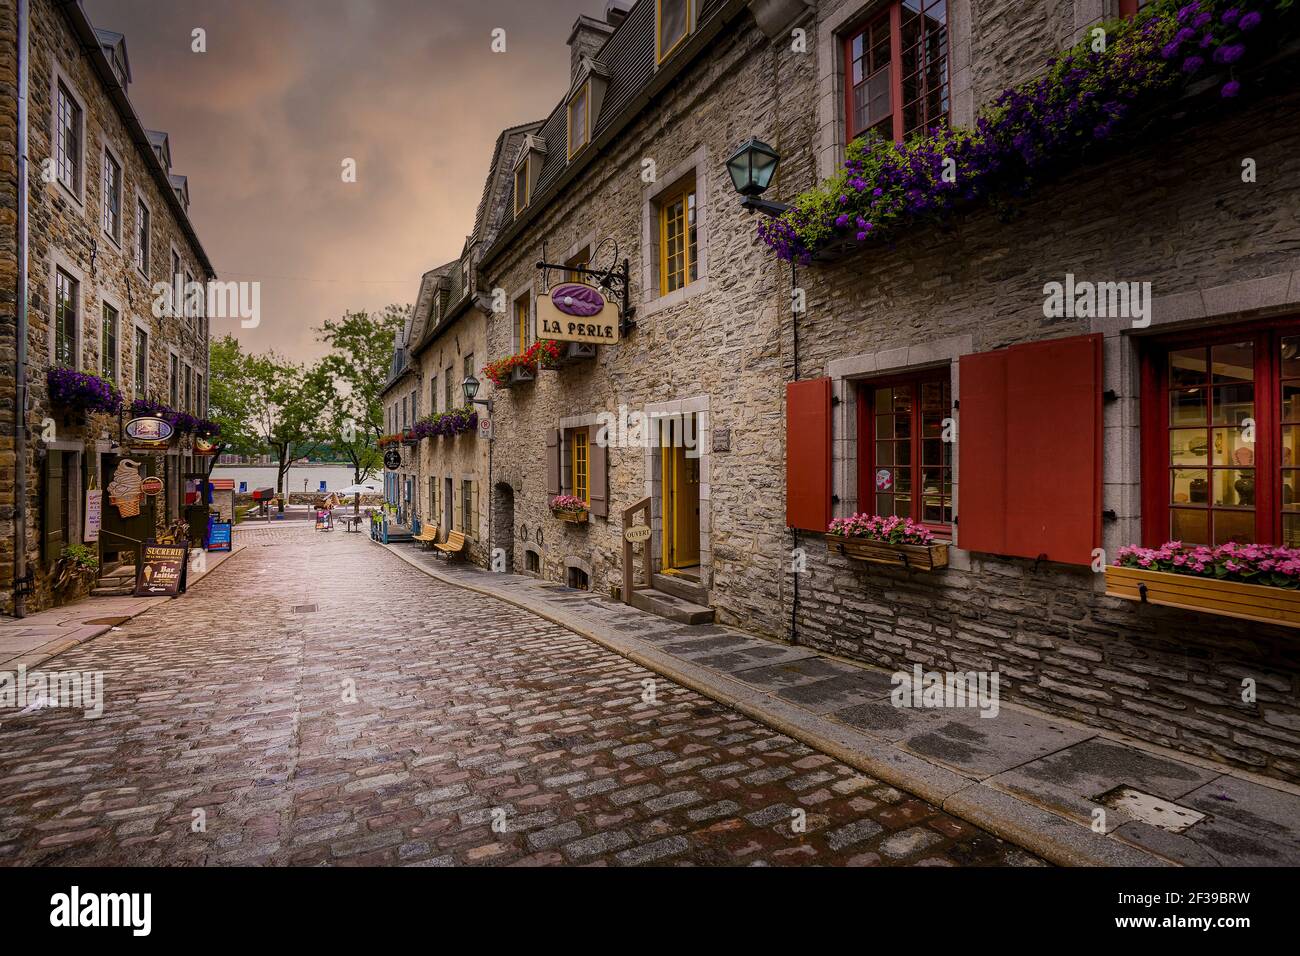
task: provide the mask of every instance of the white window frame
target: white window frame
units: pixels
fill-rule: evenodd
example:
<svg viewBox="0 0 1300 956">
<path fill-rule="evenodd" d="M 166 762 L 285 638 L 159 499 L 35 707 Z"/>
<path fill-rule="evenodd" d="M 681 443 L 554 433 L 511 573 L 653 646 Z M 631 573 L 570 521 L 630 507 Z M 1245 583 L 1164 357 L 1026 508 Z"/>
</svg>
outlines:
<svg viewBox="0 0 1300 956">
<path fill-rule="evenodd" d="M 125 182 L 126 166 L 121 155 L 106 141 L 101 151 L 100 186 L 101 197 L 100 220 L 101 232 L 111 240 L 120 250 L 122 247 L 125 216 L 125 204 L 127 193 Z M 104 220 L 108 205 L 109 194 L 106 181 L 103 174 L 107 161 L 110 157 L 117 167 L 118 183 L 117 235 L 104 228 Z"/>
<path fill-rule="evenodd" d="M 120 303 L 114 296 L 106 293 L 100 293 L 100 308 L 98 312 L 97 345 L 97 352 L 99 360 L 99 369 L 101 377 L 105 375 L 103 348 L 104 320 L 104 305 L 114 309 L 117 315 L 117 326 L 115 338 L 113 362 L 115 372 L 114 379 L 120 386 L 122 375 L 121 359 L 122 351 L 122 334 L 124 313 Z"/>
<path fill-rule="evenodd" d="M 86 330 L 86 311 L 85 307 L 86 289 L 85 274 L 71 261 L 57 251 L 51 253 L 49 268 L 48 289 L 48 299 L 50 306 L 48 336 L 48 354 L 50 367 L 57 367 L 57 354 L 56 349 L 57 333 L 56 329 L 57 291 L 57 275 L 60 270 L 69 275 L 75 281 L 74 304 L 75 312 L 74 357 L 73 370 L 84 372 L 83 347 Z"/>
<path fill-rule="evenodd" d="M 148 280 L 153 263 L 152 248 L 152 236 L 154 217 L 152 205 L 142 190 L 138 188 L 135 191 L 136 204 L 135 211 L 135 233 L 131 253 L 133 264 L 137 273 Z M 135 261 L 139 246 L 140 218 L 139 213 L 142 206 L 148 215 L 148 228 L 146 238 L 145 259 L 143 266 Z"/>
<path fill-rule="evenodd" d="M 179 405 L 182 397 L 180 376 L 181 372 L 181 357 L 179 351 L 169 345 L 168 350 L 167 383 L 167 404 L 174 410 L 179 410 Z M 173 367 L 175 371 L 175 394 L 173 399 Z"/>
<path fill-rule="evenodd" d="M 87 161 L 88 152 L 86 99 L 69 75 L 55 61 L 51 74 L 50 129 L 50 161 L 55 164 L 55 180 L 63 190 L 81 209 L 84 215 L 86 208 L 87 180 L 88 176 Z M 79 147 L 77 161 L 76 190 L 67 186 L 57 172 L 59 123 L 58 112 L 58 92 L 61 84 L 78 107 L 80 120 Z"/>
<path fill-rule="evenodd" d="M 130 379 L 132 390 L 135 394 L 135 398 L 144 399 L 148 398 L 148 390 L 151 373 L 151 363 L 152 333 L 148 325 L 133 316 L 132 323 L 132 367 Z M 144 363 L 145 380 L 142 387 L 137 378 L 137 370 L 140 357 L 138 353 L 136 332 L 142 332 L 145 338 Z"/>
</svg>

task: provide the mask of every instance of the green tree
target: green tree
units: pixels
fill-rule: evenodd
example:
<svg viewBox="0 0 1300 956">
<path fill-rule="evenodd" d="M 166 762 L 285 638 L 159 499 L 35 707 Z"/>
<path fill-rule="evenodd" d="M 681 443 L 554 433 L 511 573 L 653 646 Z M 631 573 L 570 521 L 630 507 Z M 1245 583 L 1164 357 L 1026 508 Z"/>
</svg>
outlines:
<svg viewBox="0 0 1300 956">
<path fill-rule="evenodd" d="M 210 365 L 208 419 L 220 426 L 220 437 L 216 451 L 209 460 L 207 473 L 209 480 L 221 454 L 227 453 L 257 455 L 262 450 L 251 424 L 253 387 L 249 379 L 248 358 L 237 339 L 228 334 L 210 343 Z"/>
<path fill-rule="evenodd" d="M 289 360 L 273 352 L 249 356 L 245 359 L 250 387 L 249 421 L 252 433 L 260 446 L 270 450 L 277 460 L 277 489 L 283 510 L 285 475 L 295 458 L 312 452 L 324 438 L 324 412 L 334 399 L 332 382 L 321 363 L 310 367 Z"/>
<path fill-rule="evenodd" d="M 395 340 L 413 306 L 392 304 L 377 313 L 347 312 L 338 320 L 327 320 L 317 331 L 319 340 L 330 347 L 320 365 L 331 384 L 331 400 L 325 412 L 326 432 L 335 452 L 350 461 L 354 470 L 354 482 L 359 484 L 379 470 L 383 460 L 377 448 L 377 440 L 383 434 L 384 420 L 380 392 L 388 378 Z M 354 510 L 359 508 L 359 495 L 354 500 Z"/>
</svg>

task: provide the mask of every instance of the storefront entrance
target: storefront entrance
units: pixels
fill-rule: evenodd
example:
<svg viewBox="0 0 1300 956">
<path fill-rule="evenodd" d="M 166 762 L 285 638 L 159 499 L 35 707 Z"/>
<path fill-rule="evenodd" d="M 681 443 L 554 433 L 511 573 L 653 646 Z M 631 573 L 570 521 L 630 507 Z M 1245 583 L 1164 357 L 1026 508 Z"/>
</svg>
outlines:
<svg viewBox="0 0 1300 956">
<path fill-rule="evenodd" d="M 697 570 L 700 562 L 700 458 L 695 454 L 688 455 L 681 421 L 670 420 L 665 422 L 660 434 L 662 471 L 663 565 L 664 570 Z M 685 425 L 692 437 L 699 434 L 692 414 L 690 422 Z"/>
</svg>

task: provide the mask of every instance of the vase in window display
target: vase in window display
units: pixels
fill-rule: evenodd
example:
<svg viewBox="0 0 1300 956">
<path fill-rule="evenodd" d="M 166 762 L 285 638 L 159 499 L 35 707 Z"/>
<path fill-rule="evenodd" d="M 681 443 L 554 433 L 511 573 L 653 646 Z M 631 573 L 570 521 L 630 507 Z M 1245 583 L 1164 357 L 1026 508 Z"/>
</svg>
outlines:
<svg viewBox="0 0 1300 956">
<path fill-rule="evenodd" d="M 1234 486 L 1238 496 L 1239 505 L 1253 506 L 1255 497 L 1255 482 L 1254 477 L 1248 475 L 1241 478 L 1236 481 Z"/>
<path fill-rule="evenodd" d="M 1208 498 L 1208 483 L 1206 479 L 1202 478 L 1196 478 L 1191 481 L 1189 487 L 1190 503 L 1206 503 Z"/>
</svg>

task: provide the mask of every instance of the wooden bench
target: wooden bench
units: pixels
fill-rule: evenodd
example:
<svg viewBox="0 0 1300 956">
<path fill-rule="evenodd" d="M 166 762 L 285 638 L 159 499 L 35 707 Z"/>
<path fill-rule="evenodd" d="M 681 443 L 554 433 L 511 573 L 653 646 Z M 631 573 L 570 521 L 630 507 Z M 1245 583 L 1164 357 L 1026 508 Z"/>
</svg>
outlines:
<svg viewBox="0 0 1300 956">
<path fill-rule="evenodd" d="M 419 534 L 413 536 L 412 540 L 420 543 L 422 549 L 426 549 L 425 546 L 431 544 L 437 544 L 438 528 L 435 526 L 425 525 Z"/>
<path fill-rule="evenodd" d="M 450 558 L 464 551 L 466 546 L 466 539 L 464 534 L 458 531 L 454 531 L 449 534 L 448 539 L 445 543 L 441 543 L 435 544 L 435 548 L 446 555 Z"/>
</svg>

